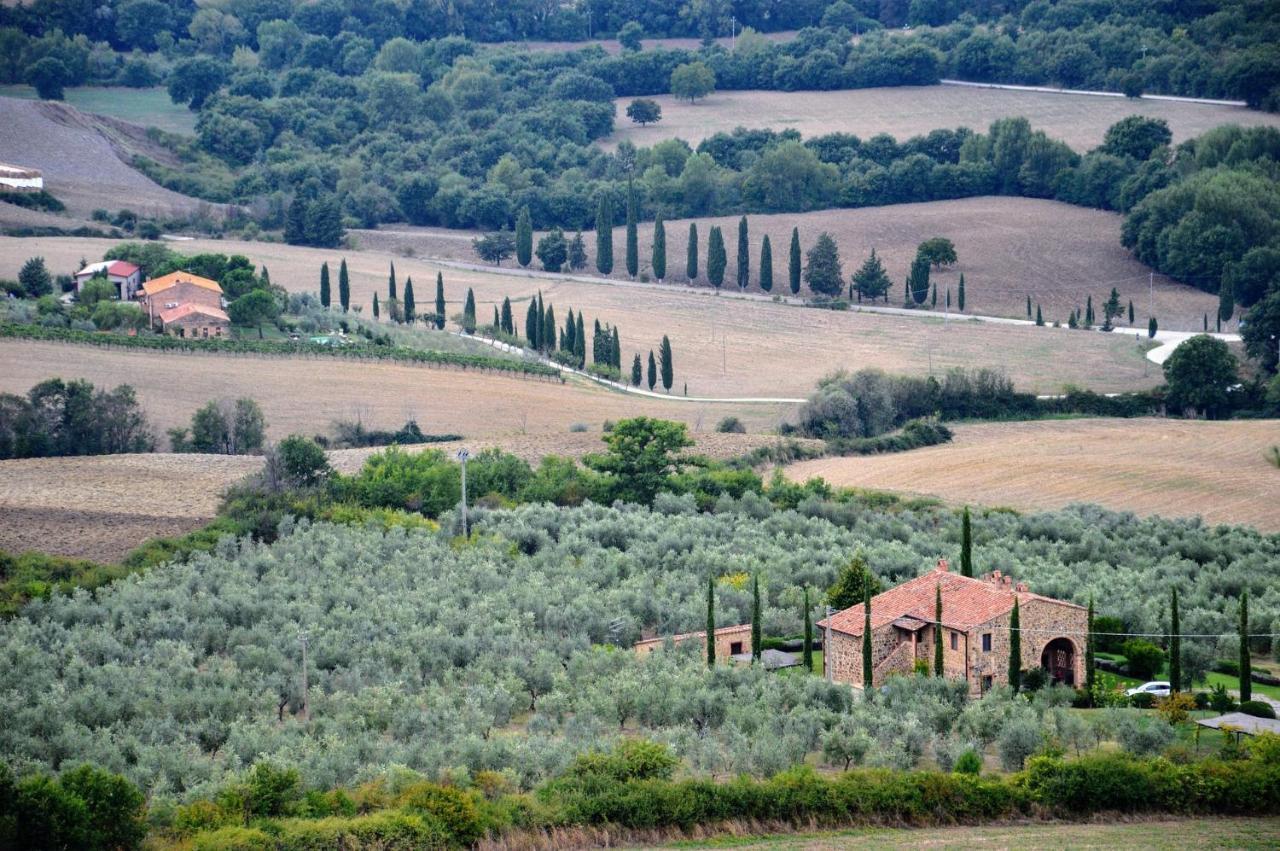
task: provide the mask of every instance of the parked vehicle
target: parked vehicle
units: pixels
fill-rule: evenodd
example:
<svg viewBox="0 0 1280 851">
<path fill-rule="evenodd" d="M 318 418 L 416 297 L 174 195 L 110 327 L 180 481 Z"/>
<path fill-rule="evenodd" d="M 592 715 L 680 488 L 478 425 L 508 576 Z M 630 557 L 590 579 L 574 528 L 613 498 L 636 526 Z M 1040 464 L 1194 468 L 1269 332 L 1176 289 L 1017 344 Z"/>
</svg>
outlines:
<svg viewBox="0 0 1280 851">
<path fill-rule="evenodd" d="M 1130 697 L 1140 694 L 1149 694 L 1155 697 L 1169 697 L 1171 690 L 1170 682 L 1164 681 L 1153 681 L 1134 688 L 1128 689 L 1125 694 Z"/>
</svg>

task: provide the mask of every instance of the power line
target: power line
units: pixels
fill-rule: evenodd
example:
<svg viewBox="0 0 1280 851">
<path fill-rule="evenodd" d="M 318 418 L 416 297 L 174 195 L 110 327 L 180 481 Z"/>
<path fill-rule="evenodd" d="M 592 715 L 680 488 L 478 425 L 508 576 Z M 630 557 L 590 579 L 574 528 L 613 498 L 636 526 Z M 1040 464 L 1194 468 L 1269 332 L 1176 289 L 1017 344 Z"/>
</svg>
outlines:
<svg viewBox="0 0 1280 851">
<path fill-rule="evenodd" d="M 1153 637 L 1166 638 L 1170 637 L 1170 633 L 1166 632 L 1152 633 L 1130 632 L 1093 632 L 1092 635 L 1096 637 L 1104 636 L 1109 637 Z M 1087 637 L 1091 634 L 1087 632 L 1075 632 L 1063 630 L 1037 630 L 1025 628 L 1020 628 L 1016 631 L 1029 634 L 1042 634 L 1062 636 L 1080 636 Z M 1178 633 L 1179 638 L 1216 638 L 1239 635 L 1235 631 L 1209 634 L 1198 634 Z M 1250 638 L 1275 638 L 1280 637 L 1280 633 L 1252 633 L 1245 637 Z M 1014 631 L 1012 627 L 1004 626 L 991 626 L 989 630 Z M 943 623 L 943 628 L 949 628 Z"/>
</svg>

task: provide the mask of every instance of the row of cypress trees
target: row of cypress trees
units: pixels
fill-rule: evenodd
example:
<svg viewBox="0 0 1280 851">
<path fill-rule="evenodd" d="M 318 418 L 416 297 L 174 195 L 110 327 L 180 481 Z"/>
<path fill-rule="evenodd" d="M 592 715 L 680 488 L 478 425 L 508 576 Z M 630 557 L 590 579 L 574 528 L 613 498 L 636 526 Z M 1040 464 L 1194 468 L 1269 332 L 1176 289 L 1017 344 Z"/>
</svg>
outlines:
<svg viewBox="0 0 1280 851">
<path fill-rule="evenodd" d="M 403 300 L 399 297 L 395 269 L 393 261 L 390 266 L 387 297 L 385 301 L 380 301 L 378 294 L 374 293 L 372 304 L 372 317 L 378 320 L 384 311 L 392 321 L 412 324 L 421 318 L 440 329 L 444 329 L 446 305 L 442 272 L 437 273 L 434 315 L 419 315 L 411 277 L 406 279 L 403 292 Z M 343 313 L 350 311 L 350 280 L 346 259 L 342 258 L 338 273 L 338 289 L 339 305 Z M 325 309 L 332 309 L 331 279 L 328 262 L 321 264 L 319 286 L 319 301 Z M 472 316 L 474 320 L 474 300 L 472 296 Z"/>
</svg>

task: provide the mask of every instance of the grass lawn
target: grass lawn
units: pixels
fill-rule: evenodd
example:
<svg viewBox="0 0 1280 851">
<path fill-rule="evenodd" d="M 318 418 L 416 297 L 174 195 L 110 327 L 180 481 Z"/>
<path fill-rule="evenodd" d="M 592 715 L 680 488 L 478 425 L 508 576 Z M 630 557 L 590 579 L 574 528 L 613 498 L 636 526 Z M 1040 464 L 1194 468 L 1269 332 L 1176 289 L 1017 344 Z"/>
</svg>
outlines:
<svg viewBox="0 0 1280 851">
<path fill-rule="evenodd" d="M 65 89 L 65 101 L 81 111 L 108 116 L 146 127 L 156 127 L 166 131 L 187 135 L 194 134 L 196 115 L 186 107 L 172 102 L 163 87 L 140 89 L 121 87 L 74 87 Z M 34 89 L 27 85 L 0 85 L 0 96 L 35 100 L 37 96 Z"/>
<path fill-rule="evenodd" d="M 1076 849 L 1147 848 L 1157 849 L 1214 848 L 1258 849 L 1273 848 L 1280 833 L 1280 818 L 1209 818 L 1205 819 L 1174 819 L 1116 824 L 1084 824 L 1038 823 L 981 827 L 961 827 L 918 829 L 865 828 L 843 831 L 747 837 L 726 837 L 675 843 L 666 848 L 743 848 L 776 849 L 914 848 L 931 847 L 962 848 Z"/>
<path fill-rule="evenodd" d="M 1220 684 L 1231 691 L 1239 691 L 1239 677 L 1215 672 L 1209 672 L 1204 683 L 1197 685 L 1197 689 L 1208 689 Z M 1099 670 L 1098 674 L 1109 688 L 1118 684 L 1126 688 L 1141 685 L 1144 681 L 1129 677 Z M 1266 685 L 1253 682 L 1251 691 L 1256 695 L 1263 695 L 1276 700 L 1280 700 L 1280 687 Z M 1123 663 L 1124 657 L 1117 654 L 1097 652 L 1096 658 Z M 1157 676 L 1157 678 L 1168 678 L 1167 665 Z M 1256 664 L 1260 663 L 1265 666 L 1266 660 L 1257 660 Z"/>
</svg>

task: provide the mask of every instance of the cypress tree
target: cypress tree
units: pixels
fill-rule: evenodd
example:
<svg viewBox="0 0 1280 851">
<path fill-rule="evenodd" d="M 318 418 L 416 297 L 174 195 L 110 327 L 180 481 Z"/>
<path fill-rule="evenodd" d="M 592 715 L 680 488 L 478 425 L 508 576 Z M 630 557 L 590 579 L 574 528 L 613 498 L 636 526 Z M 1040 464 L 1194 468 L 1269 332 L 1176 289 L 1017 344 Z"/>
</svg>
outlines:
<svg viewBox="0 0 1280 851">
<path fill-rule="evenodd" d="M 971 521 L 969 507 L 965 506 L 962 517 L 962 540 L 961 563 L 961 575 L 968 577 L 973 577 Z"/>
<path fill-rule="evenodd" d="M 1169 677 L 1171 690 L 1175 692 L 1182 690 L 1181 665 L 1181 645 L 1180 624 L 1177 588 L 1172 588 L 1171 594 L 1170 636 L 1169 641 Z"/>
<path fill-rule="evenodd" d="M 575 345 L 574 352 L 579 370 L 585 366 L 585 336 L 583 316 L 581 312 L 577 315 L 575 335 Z"/>
<path fill-rule="evenodd" d="M 1036 307 L 1036 311 L 1035 324 L 1038 326 L 1044 326 L 1044 321 L 1041 309 L 1041 306 L 1037 303 Z"/>
<path fill-rule="evenodd" d="M 1032 305 L 1031 300 L 1029 294 L 1026 297 L 1026 309 L 1027 317 L 1029 320 L 1032 316 Z"/>
<path fill-rule="evenodd" d="M 414 324 L 416 317 L 416 306 L 411 276 L 406 281 L 404 289 L 404 311 L 405 321 L 410 324 Z M 497 324 L 496 306 L 495 308 L 495 328 Z"/>
<path fill-rule="evenodd" d="M 1208 330 L 1207 314 L 1205 312 L 1203 322 L 1203 331 L 1207 332 Z"/>
<path fill-rule="evenodd" d="M 935 281 L 932 285 L 930 300 L 931 298 L 931 308 L 936 308 L 937 302 L 937 284 Z"/>
<path fill-rule="evenodd" d="M 709 235 L 707 266 L 707 276 L 710 283 L 719 291 L 723 282 L 727 259 L 722 232 L 718 226 L 712 226 Z"/>
<path fill-rule="evenodd" d="M 643 371 L 640 354 L 636 353 L 634 357 L 631 369 L 631 385 L 635 387 L 639 387 L 643 378 Z"/>
<path fill-rule="evenodd" d="M 737 260 L 737 283 L 740 290 L 745 290 L 750 284 L 749 266 L 749 249 L 748 226 L 747 218 L 744 214 L 740 220 L 738 227 Z"/>
<path fill-rule="evenodd" d="M 1131 298 L 1128 303 L 1128 322 L 1131 326 L 1135 320 L 1135 315 L 1133 303 Z"/>
<path fill-rule="evenodd" d="M 1158 324 L 1155 317 L 1149 317 L 1148 334 L 1149 338 L 1154 338 L 1158 331 Z"/>
<path fill-rule="evenodd" d="M 1095 318 L 1094 310 L 1092 304 L 1092 298 L 1089 294 L 1087 298 L 1085 316 L 1085 325 L 1087 329 L 1093 326 Z"/>
<path fill-rule="evenodd" d="M 1235 309 L 1234 286 L 1230 276 L 1224 276 L 1223 280 L 1220 287 L 1219 298 L 1218 319 L 1222 322 L 1227 322 L 1232 318 Z"/>
<path fill-rule="evenodd" d="M 807 584 L 804 589 L 804 628 L 803 661 L 806 672 L 813 673 L 813 631 L 812 616 L 809 589 Z"/>
<path fill-rule="evenodd" d="M 557 329 L 555 322 L 554 309 L 553 305 L 548 305 L 543 317 L 542 328 L 542 332 L 539 341 L 543 350 L 548 352 L 552 351 L 555 347 Z"/>
<path fill-rule="evenodd" d="M 762 616 L 759 586 L 759 576 L 757 572 L 753 577 L 753 596 L 751 629 L 752 657 L 753 664 L 759 662 L 761 658 L 762 649 Z"/>
<path fill-rule="evenodd" d="M 666 278 L 666 248 L 665 225 L 660 212 L 655 220 L 651 262 L 654 279 L 660 283 Z"/>
<path fill-rule="evenodd" d="M 934 643 L 934 677 L 940 677 L 944 676 L 944 655 L 942 631 L 942 600 L 940 583 L 936 587 L 935 616 Z"/>
<path fill-rule="evenodd" d="M 657 370 L 655 358 L 652 350 L 650 350 L 648 358 L 647 373 L 647 380 L 648 388 L 652 393 L 657 382 Z"/>
<path fill-rule="evenodd" d="M 380 313 L 380 309 L 378 295 L 375 291 L 373 296 L 372 309 L 372 315 L 375 320 L 379 319 Z"/>
<path fill-rule="evenodd" d="M 951 289 L 949 286 L 946 291 L 946 301 L 945 303 L 947 308 L 950 309 L 952 302 L 952 296 Z"/>
<path fill-rule="evenodd" d="M 470 334 L 474 333 L 476 328 L 476 305 L 474 295 L 472 289 L 468 288 L 467 294 L 464 306 L 463 321 L 463 329 L 465 333 Z"/>
<path fill-rule="evenodd" d="M 388 297 L 390 301 L 395 301 L 398 299 L 396 277 L 394 265 L 394 262 L 390 262 L 389 284 Z"/>
<path fill-rule="evenodd" d="M 437 330 L 442 330 L 445 325 L 446 302 L 445 302 L 442 272 L 438 271 L 437 278 L 435 304 L 435 321 Z"/>
<path fill-rule="evenodd" d="M 864 583 L 864 627 L 862 639 L 862 659 L 864 694 L 869 697 L 874 686 L 873 677 L 871 623 L 871 611 L 870 602 L 871 596 L 869 583 Z M 827 648 L 823 650 L 829 652 Z"/>
<path fill-rule="evenodd" d="M 517 261 L 523 267 L 528 267 L 531 261 L 533 253 L 533 232 L 529 210 L 527 206 L 521 208 L 516 223 L 515 236 Z"/>
<path fill-rule="evenodd" d="M 1249 642 L 1248 613 L 1248 592 L 1245 588 L 1241 594 L 1239 624 L 1239 689 L 1241 703 L 1250 701 L 1252 697 L 1251 686 L 1251 662 Z"/>
<path fill-rule="evenodd" d="M 690 223 L 689 229 L 687 249 L 686 268 L 686 274 L 687 280 L 691 283 L 698 278 L 699 270 L 699 259 L 698 232 L 696 223 Z"/>
<path fill-rule="evenodd" d="M 708 573 L 706 604 L 707 608 L 706 621 L 706 655 L 708 668 L 714 667 L 716 661 L 714 597 L 714 577 Z"/>
<path fill-rule="evenodd" d="M 923 304 L 928 296 L 929 288 L 930 262 L 926 257 L 917 256 L 912 263 L 907 284 L 908 288 L 908 295 L 915 304 Z"/>
<path fill-rule="evenodd" d="M 634 280 L 638 273 L 638 240 L 637 225 L 638 213 L 635 193 L 629 189 L 626 216 L 626 267 L 630 278 Z"/>
<path fill-rule="evenodd" d="M 612 330 L 611 345 L 611 365 L 616 369 L 621 370 L 621 361 L 620 338 L 617 326 L 614 326 Z"/>
<path fill-rule="evenodd" d="M 762 240 L 760 256 L 759 283 L 762 292 L 771 292 L 773 284 L 773 265 L 770 239 L 767 233 Z"/>
<path fill-rule="evenodd" d="M 501 330 L 501 323 L 498 306 L 494 304 L 493 311 L 493 318 L 492 327 L 496 330 Z"/>
<path fill-rule="evenodd" d="M 1010 621 L 1009 661 L 1008 674 L 1009 684 L 1016 694 L 1021 688 L 1021 636 L 1019 602 L 1015 599 Z"/>
<path fill-rule="evenodd" d="M 320 272 L 319 297 L 321 305 L 327 310 L 330 306 L 331 299 L 330 284 L 330 276 L 328 264 L 326 262 L 322 264 Z"/>
<path fill-rule="evenodd" d="M 965 281 L 964 274 L 962 273 L 959 280 L 958 287 L 958 299 L 957 304 L 959 312 L 964 312 L 966 303 Z"/>
<path fill-rule="evenodd" d="M 576 348 L 576 321 L 574 315 L 573 310 L 569 309 L 563 336 L 561 342 L 561 348 L 565 351 L 572 353 Z"/>
<path fill-rule="evenodd" d="M 537 314 L 537 307 L 535 299 L 531 299 L 526 312 L 525 325 L 525 336 L 529 349 L 537 350 L 541 329 Z"/>
<path fill-rule="evenodd" d="M 514 334 L 513 316 L 511 303 L 509 297 L 504 297 L 501 310 L 500 321 L 500 328 L 505 334 L 512 335 Z"/>
<path fill-rule="evenodd" d="M 350 305 L 350 286 L 348 268 L 344 257 L 340 264 L 338 279 L 339 299 L 341 308 L 344 313 L 348 312 Z"/>
<path fill-rule="evenodd" d="M 668 336 L 664 334 L 660 347 L 661 369 L 661 376 L 664 389 L 669 393 L 673 383 L 673 362 L 671 345 Z"/>
<path fill-rule="evenodd" d="M 596 218 L 596 265 L 599 272 L 603 275 L 610 275 L 613 269 L 613 247 L 612 232 L 613 218 L 611 200 L 608 193 L 602 193 L 599 201 Z"/>
<path fill-rule="evenodd" d="M 1092 698 L 1096 681 L 1096 669 L 1095 660 L 1096 638 L 1094 631 L 1094 601 L 1091 594 L 1088 608 L 1085 656 L 1085 689 L 1089 697 L 1090 705 L 1092 705 Z"/>
<path fill-rule="evenodd" d="M 268 269 L 264 263 L 260 277 L 264 288 L 270 289 L 271 282 Z"/>
<path fill-rule="evenodd" d="M 794 295 L 799 295 L 802 276 L 802 258 L 800 241 L 798 233 L 798 227 L 793 227 L 793 232 L 791 236 L 789 252 L 789 265 L 788 270 L 790 291 Z"/>
</svg>

